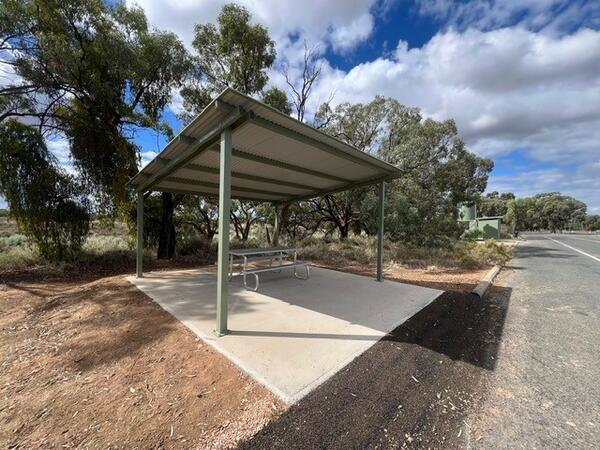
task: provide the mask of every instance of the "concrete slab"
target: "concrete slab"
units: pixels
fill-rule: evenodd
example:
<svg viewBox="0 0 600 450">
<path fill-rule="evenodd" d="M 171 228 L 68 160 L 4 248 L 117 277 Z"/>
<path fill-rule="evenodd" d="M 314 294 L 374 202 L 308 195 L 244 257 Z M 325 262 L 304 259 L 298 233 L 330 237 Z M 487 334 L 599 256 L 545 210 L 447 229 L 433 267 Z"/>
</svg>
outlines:
<svg viewBox="0 0 600 450">
<path fill-rule="evenodd" d="M 216 312 L 216 272 L 212 270 L 192 270 L 148 273 L 141 279 L 129 276 L 130 281 L 207 342 L 289 404 L 298 400 L 338 371 L 392 330 L 422 309 L 440 295 L 442 291 L 390 281 L 378 282 L 370 278 L 321 268 L 313 268 L 310 279 L 305 281 L 294 278 L 288 273 L 262 275 L 259 292 L 244 290 L 240 278 L 234 278 L 230 286 L 229 320 L 230 334 L 220 338 L 213 334 Z"/>
</svg>

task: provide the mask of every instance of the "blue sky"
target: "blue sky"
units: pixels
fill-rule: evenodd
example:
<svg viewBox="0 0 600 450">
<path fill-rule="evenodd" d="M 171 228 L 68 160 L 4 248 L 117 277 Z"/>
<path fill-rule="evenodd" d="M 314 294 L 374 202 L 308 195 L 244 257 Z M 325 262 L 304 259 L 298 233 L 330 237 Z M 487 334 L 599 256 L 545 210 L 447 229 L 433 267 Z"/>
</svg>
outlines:
<svg viewBox="0 0 600 450">
<path fill-rule="evenodd" d="M 532 0 L 468 0 L 455 2 L 450 0 L 415 1 L 395 0 L 306 0 L 302 2 L 275 0 L 239 0 L 250 11 L 255 22 L 265 25 L 276 42 L 278 58 L 270 74 L 270 84 L 286 88 L 281 71 L 285 65 L 293 79 L 298 74 L 305 42 L 317 48 L 324 69 L 308 107 L 313 111 L 333 94 L 333 103 L 368 101 L 378 94 L 394 97 L 406 105 L 419 107 L 425 115 L 439 120 L 454 118 L 460 134 L 473 152 L 492 158 L 496 164 L 487 190 L 512 191 L 519 195 L 532 195 L 539 192 L 560 191 L 586 201 L 591 212 L 600 213 L 600 44 L 600 1 Z M 195 23 L 214 22 L 224 1 L 127 0 L 128 4 L 137 4 L 145 10 L 151 24 L 161 29 L 174 31 L 189 48 Z M 143 161 L 147 162 L 166 142 L 151 132 L 142 132 L 136 140 L 143 150 Z M 176 95 L 166 116 L 175 130 L 181 127 L 174 114 L 181 109 L 181 100 Z M 63 162 L 69 164 L 65 143 L 54 143 Z"/>
</svg>

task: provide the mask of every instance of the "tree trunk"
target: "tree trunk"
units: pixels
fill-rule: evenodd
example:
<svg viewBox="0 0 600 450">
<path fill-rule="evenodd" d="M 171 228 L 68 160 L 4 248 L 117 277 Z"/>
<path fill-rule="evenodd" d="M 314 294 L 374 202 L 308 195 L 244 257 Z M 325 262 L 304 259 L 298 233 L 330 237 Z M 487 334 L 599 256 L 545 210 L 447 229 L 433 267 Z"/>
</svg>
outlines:
<svg viewBox="0 0 600 450">
<path fill-rule="evenodd" d="M 276 214 L 279 214 L 279 224 L 278 231 L 274 232 L 273 243 L 274 246 L 278 246 L 280 238 L 287 225 L 289 214 L 290 205 L 289 203 L 282 206 L 278 212 L 276 209 Z M 295 240 L 295 233 L 288 233 L 290 234 L 294 234 L 294 236 L 290 236 Z"/>
<path fill-rule="evenodd" d="M 173 258 L 175 252 L 176 234 L 173 219 L 174 205 L 172 193 L 162 192 L 162 215 L 157 254 L 157 259 L 169 259 Z"/>
<path fill-rule="evenodd" d="M 340 234 L 340 240 L 345 240 L 348 238 L 349 230 L 349 225 L 346 223 L 342 225 L 338 225 L 338 229 Z"/>
</svg>

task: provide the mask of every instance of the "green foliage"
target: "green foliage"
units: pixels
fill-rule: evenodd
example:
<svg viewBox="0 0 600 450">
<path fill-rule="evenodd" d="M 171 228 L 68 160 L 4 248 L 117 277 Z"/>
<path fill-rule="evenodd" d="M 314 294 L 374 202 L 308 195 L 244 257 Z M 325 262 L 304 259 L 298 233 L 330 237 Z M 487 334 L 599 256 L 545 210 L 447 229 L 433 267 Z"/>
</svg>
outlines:
<svg viewBox="0 0 600 450">
<path fill-rule="evenodd" d="M 477 211 L 478 217 L 487 217 L 504 216 L 507 214 L 509 202 L 515 199 L 515 195 L 509 192 L 500 194 L 495 191 L 490 193 L 489 193 L 484 197 L 479 199 L 477 203 Z"/>
<path fill-rule="evenodd" d="M 483 236 L 483 231 L 477 228 L 473 229 L 471 229 L 464 232 L 462 236 L 461 236 L 463 240 L 468 241 L 474 241 L 482 238 Z"/>
<path fill-rule="evenodd" d="M 285 114 L 290 115 L 292 111 L 291 103 L 290 103 L 286 93 L 282 90 L 276 87 L 271 87 L 263 92 L 261 98 L 262 102 Z"/>
<path fill-rule="evenodd" d="M 184 234 L 177 242 L 177 253 L 179 256 L 186 257 L 193 256 L 195 259 L 203 262 L 209 264 L 215 263 L 217 259 L 217 242 L 206 238 L 206 236 L 198 235 L 185 236 Z"/>
<path fill-rule="evenodd" d="M 181 90 L 185 112 L 182 118 L 186 121 L 190 121 L 223 89 L 228 86 L 246 94 L 252 94 L 262 91 L 268 80 L 267 70 L 272 66 L 276 56 L 275 45 L 271 39 L 266 28 L 260 25 L 251 25 L 251 17 L 247 9 L 235 4 L 226 4 L 219 15 L 217 27 L 212 23 L 196 25 L 194 39 L 192 44 L 197 53 L 192 83 Z"/>
<path fill-rule="evenodd" d="M 42 257 L 52 260 L 72 259 L 78 254 L 89 229 L 90 216 L 86 208 L 79 188 L 72 177 L 59 170 L 54 163 L 42 137 L 36 129 L 9 119 L 0 128 L 0 193 L 9 203 L 11 215 L 15 218 L 21 229 L 37 246 Z"/>
<path fill-rule="evenodd" d="M 600 231 L 600 215 L 588 215 L 585 220 L 585 229 L 589 231 Z"/>
<path fill-rule="evenodd" d="M 138 7 L 127 8 L 122 2 L 111 3 L 100 0 L 74 0 L 66 2 L 55 0 L 8 0 L 0 5 L 0 31 L 3 36 L 11 36 L 10 46 L 2 55 L 13 67 L 20 77 L 16 83 L 0 90 L 7 100 L 0 103 L 2 119 L 14 115 L 28 117 L 41 125 L 44 131 L 58 131 L 69 138 L 74 164 L 81 174 L 90 195 L 94 196 L 101 207 L 111 211 L 129 199 L 125 183 L 137 170 L 139 149 L 129 141 L 138 127 L 149 128 L 169 134 L 168 126 L 161 119 L 161 112 L 170 100 L 172 89 L 180 86 L 190 67 L 188 55 L 183 45 L 174 34 L 149 29 L 143 10 Z"/>
<path fill-rule="evenodd" d="M 476 242 L 459 241 L 446 248 L 421 247 L 401 242 L 386 239 L 384 247 L 385 261 L 393 265 L 398 264 L 413 267 L 425 267 L 432 266 L 454 268 L 476 269 L 488 267 L 495 264 L 504 264 L 512 258 L 512 248 L 494 241 Z M 376 237 L 360 235 L 352 236 L 345 240 L 317 237 L 306 238 L 299 242 L 299 251 L 302 258 L 342 267 L 349 264 L 374 265 L 376 258 Z"/>
<path fill-rule="evenodd" d="M 586 204 L 572 197 L 563 195 L 559 193 L 542 193 L 532 197 L 527 197 L 514 199 L 508 201 L 505 219 L 509 222 L 515 231 L 534 230 L 549 230 L 553 232 L 561 230 L 584 229 L 586 218 Z"/>
<path fill-rule="evenodd" d="M 489 173 L 493 166 L 493 161 L 478 157 L 469 151 L 457 135 L 456 127 L 453 121 L 437 122 L 430 119 L 423 120 L 418 109 L 405 107 L 395 100 L 379 96 L 367 104 L 341 104 L 333 110 L 327 104 L 321 107 L 316 117 L 318 125 L 326 132 L 364 151 L 380 157 L 401 169 L 404 175 L 400 179 L 386 184 L 386 208 L 385 227 L 391 238 L 421 246 L 447 246 L 461 234 L 462 230 L 456 220 L 456 210 L 459 203 L 476 199 L 485 190 Z M 351 230 L 358 231 L 363 230 L 369 234 L 376 234 L 377 198 L 375 190 L 372 186 L 308 202 L 318 221 L 336 229 L 341 237 L 345 238 Z"/>
</svg>

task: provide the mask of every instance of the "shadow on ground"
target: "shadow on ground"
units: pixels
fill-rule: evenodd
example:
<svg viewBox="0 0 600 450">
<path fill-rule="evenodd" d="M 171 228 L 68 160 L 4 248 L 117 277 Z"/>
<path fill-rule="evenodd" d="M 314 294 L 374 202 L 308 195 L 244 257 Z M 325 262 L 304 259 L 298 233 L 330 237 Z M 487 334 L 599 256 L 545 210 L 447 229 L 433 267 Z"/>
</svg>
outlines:
<svg viewBox="0 0 600 450">
<path fill-rule="evenodd" d="M 251 440 L 240 444 L 240 449 L 384 448 L 454 448 L 464 445 L 467 434 L 464 419 L 468 411 L 481 400 L 483 393 L 482 384 L 495 368 L 511 292 L 509 288 L 493 287 L 493 295 L 482 300 L 475 296 L 457 292 L 446 292 L 431 304 L 376 344 L 324 384 L 311 393 L 266 427 Z"/>
<path fill-rule="evenodd" d="M 53 332 L 48 336 L 50 340 L 59 339 L 61 343 L 64 355 L 70 355 L 61 359 L 64 365 L 80 371 L 91 371 L 124 359 L 129 360 L 138 356 L 141 352 L 150 350 L 154 344 L 173 331 L 177 323 L 171 316 L 127 281 L 115 279 L 98 281 L 60 290 L 56 289 L 46 289 L 40 285 L 6 284 L 11 288 L 45 300 L 29 308 L 29 316 L 44 333 Z"/>
</svg>

